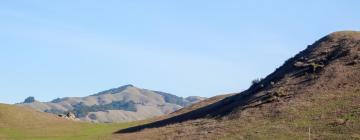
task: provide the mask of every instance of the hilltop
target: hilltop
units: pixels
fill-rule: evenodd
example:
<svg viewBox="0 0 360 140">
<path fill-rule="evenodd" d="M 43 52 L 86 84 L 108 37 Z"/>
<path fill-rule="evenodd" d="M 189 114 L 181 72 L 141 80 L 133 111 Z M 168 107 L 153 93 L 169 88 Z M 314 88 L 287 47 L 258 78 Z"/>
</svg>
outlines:
<svg viewBox="0 0 360 140">
<path fill-rule="evenodd" d="M 219 101 L 179 115 L 151 123 L 121 130 L 114 137 L 114 139 L 142 139 L 146 138 L 159 139 L 290 139 L 308 139 L 309 135 L 311 139 L 360 139 L 360 32 L 348 31 L 337 32 L 332 33 L 320 39 L 287 61 L 272 73 L 243 92 L 225 98 Z"/>
<path fill-rule="evenodd" d="M 108 123 L 117 122 L 125 122 L 142 120 L 171 113 L 182 108 L 205 99 L 205 98 L 193 96 L 185 98 L 168 93 L 139 88 L 132 85 L 125 85 L 120 87 L 107 90 L 85 97 L 71 97 L 59 98 L 49 102 L 42 102 L 36 101 L 34 97 L 29 97 L 22 103 L 16 105 L 23 106 L 27 106 L 35 109 L 39 111 L 57 114 L 65 114 L 68 112 L 73 112 L 80 120 L 92 122 L 104 122 Z"/>
</svg>

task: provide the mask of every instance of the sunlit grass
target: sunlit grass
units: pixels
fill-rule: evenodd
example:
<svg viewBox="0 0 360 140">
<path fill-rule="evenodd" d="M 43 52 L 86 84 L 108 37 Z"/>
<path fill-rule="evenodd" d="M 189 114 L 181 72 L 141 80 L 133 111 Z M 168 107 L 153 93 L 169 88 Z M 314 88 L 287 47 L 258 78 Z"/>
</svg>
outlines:
<svg viewBox="0 0 360 140">
<path fill-rule="evenodd" d="M 0 128 L 0 133 L 5 135 L 4 139 L 15 140 L 25 140 L 23 139 L 30 140 L 105 140 L 109 139 L 112 133 L 118 130 L 140 124 L 140 122 L 133 122 L 129 123 L 106 124 L 77 123 L 72 124 L 74 125 L 58 126 L 45 126 L 42 128 Z"/>
<path fill-rule="evenodd" d="M 144 121 L 121 123 L 104 124 L 98 123 L 90 123 L 70 121 L 58 118 L 54 116 L 48 114 L 35 111 L 31 109 L 9 105 L 0 104 L 0 140 L 11 140 L 106 140 L 110 138 L 112 133 L 118 130 L 140 124 L 146 122 Z"/>
</svg>

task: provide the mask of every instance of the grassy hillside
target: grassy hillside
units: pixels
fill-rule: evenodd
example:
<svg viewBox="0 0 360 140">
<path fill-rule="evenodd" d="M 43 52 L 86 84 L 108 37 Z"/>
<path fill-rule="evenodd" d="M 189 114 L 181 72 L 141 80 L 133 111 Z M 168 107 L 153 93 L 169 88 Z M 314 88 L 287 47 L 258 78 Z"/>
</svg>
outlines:
<svg viewBox="0 0 360 140">
<path fill-rule="evenodd" d="M 313 45 L 309 45 L 306 49 L 288 60 L 284 64 L 262 80 L 253 84 L 249 89 L 209 105 L 162 120 L 143 125 L 121 130 L 114 137 L 114 139 L 198 139 L 285 139 L 316 139 L 321 140 L 342 139 L 346 140 L 355 139 L 360 139 L 360 32 L 356 32 L 347 31 L 333 33 L 318 40 Z"/>
<path fill-rule="evenodd" d="M 112 133 L 120 128 L 124 128 L 132 126 L 141 123 L 139 122 L 128 123 L 110 124 L 96 124 L 77 122 L 70 121 L 59 118 L 53 115 L 36 111 L 26 107 L 13 106 L 13 105 L 0 104 L 0 139 L 9 140 L 107 140 Z"/>
<path fill-rule="evenodd" d="M 353 91 L 351 92 L 324 92 L 321 94 L 304 94 L 299 96 L 290 102 L 283 101 L 265 104 L 260 107 L 253 107 L 245 109 L 239 114 L 225 118 L 217 119 L 206 118 L 193 120 L 152 129 L 148 129 L 139 132 L 114 135 L 113 140 L 128 140 L 157 139 L 164 140 L 168 139 L 189 140 L 207 139 L 238 140 L 245 139 L 258 140 L 269 139 L 286 140 L 290 139 L 301 140 L 309 138 L 309 127 L 310 129 L 310 139 L 329 140 L 335 139 L 352 140 L 360 139 L 360 91 Z"/>
</svg>

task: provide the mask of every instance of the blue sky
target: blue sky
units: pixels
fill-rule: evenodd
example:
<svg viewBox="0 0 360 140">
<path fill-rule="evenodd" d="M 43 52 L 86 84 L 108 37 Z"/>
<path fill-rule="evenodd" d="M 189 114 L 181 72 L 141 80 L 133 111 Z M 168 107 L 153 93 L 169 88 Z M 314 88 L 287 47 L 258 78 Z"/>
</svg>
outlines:
<svg viewBox="0 0 360 140">
<path fill-rule="evenodd" d="M 27 96 L 33 96 L 41 101 L 48 101 L 57 97 L 76 96 L 86 96 L 103 90 L 120 86 L 126 84 L 133 84 L 139 87 L 167 92 L 182 96 L 196 95 L 209 97 L 215 95 L 240 91 L 245 89 L 249 86 L 252 79 L 265 76 L 281 65 L 284 61 L 321 37 L 334 31 L 343 30 L 360 30 L 360 2 L 356 0 L 339 1 L 329 0 L 274 1 L 248 0 L 224 0 L 220 1 L 206 0 L 166 0 L 162 1 L 134 0 L 123 1 L 99 0 L 56 0 L 52 1 L 44 0 L 2 0 L 0 4 L 0 103 L 14 103 L 23 101 Z"/>
</svg>

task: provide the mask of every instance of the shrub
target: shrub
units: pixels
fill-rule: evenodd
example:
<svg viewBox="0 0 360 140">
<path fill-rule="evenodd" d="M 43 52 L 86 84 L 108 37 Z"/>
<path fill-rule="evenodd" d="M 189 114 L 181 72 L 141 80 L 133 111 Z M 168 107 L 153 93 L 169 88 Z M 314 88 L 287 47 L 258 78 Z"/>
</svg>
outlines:
<svg viewBox="0 0 360 140">
<path fill-rule="evenodd" d="M 253 80 L 252 81 L 252 85 L 255 85 L 260 83 L 263 79 L 264 78 L 258 78 Z"/>
<path fill-rule="evenodd" d="M 90 112 L 104 111 L 111 110 L 118 110 L 133 111 L 133 112 L 137 111 L 135 104 L 133 101 L 126 102 L 124 101 L 115 101 L 109 104 L 101 105 L 96 105 L 88 106 L 81 102 L 81 103 L 75 105 L 73 110 L 71 111 L 75 113 L 77 117 L 83 117 L 87 115 Z"/>
</svg>

